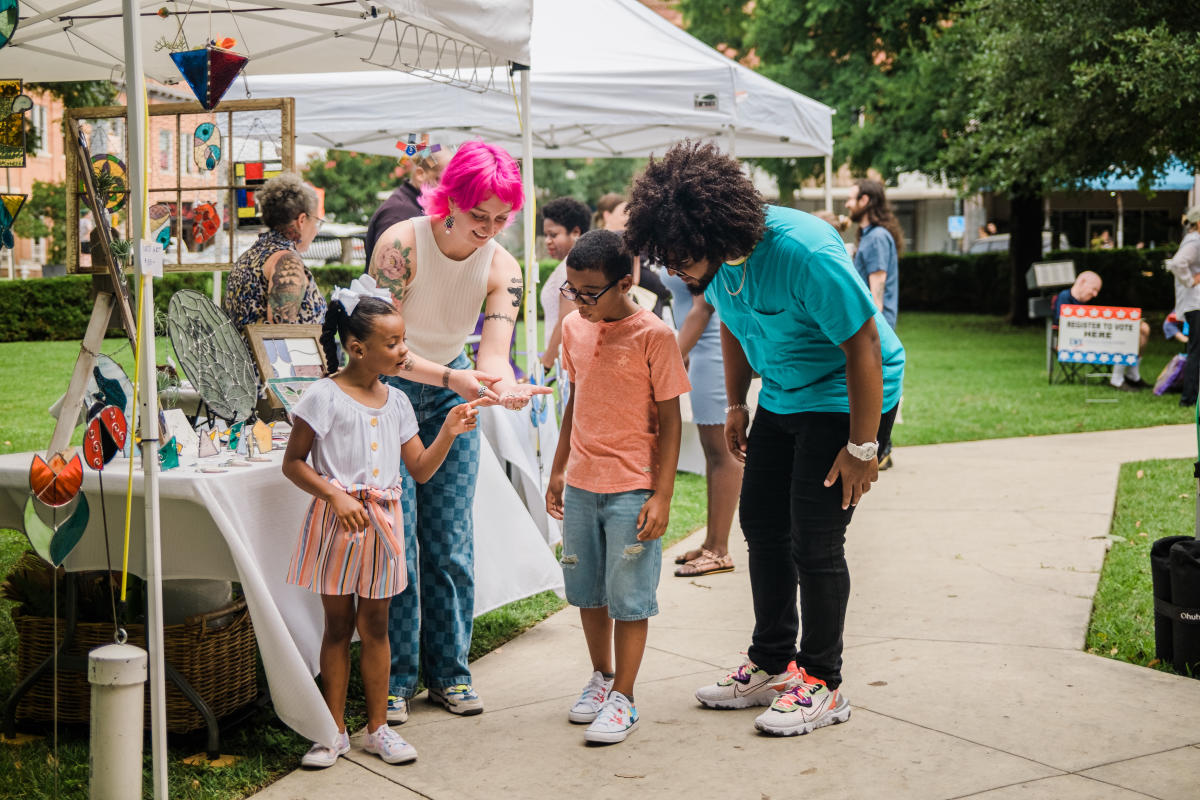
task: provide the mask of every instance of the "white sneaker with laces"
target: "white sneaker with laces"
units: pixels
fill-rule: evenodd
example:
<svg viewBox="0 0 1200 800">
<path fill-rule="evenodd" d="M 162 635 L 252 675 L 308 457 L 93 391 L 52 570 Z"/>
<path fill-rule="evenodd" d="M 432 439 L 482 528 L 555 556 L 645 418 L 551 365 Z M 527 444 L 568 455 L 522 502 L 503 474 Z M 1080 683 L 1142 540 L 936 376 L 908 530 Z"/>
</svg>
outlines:
<svg viewBox="0 0 1200 800">
<path fill-rule="evenodd" d="M 601 672 L 595 670 L 578 699 L 569 711 L 568 717 L 570 722 L 584 724 L 593 722 L 605 701 L 612 686 L 612 679 L 606 679 Z"/>
<path fill-rule="evenodd" d="M 812 678 L 801 669 L 797 680 L 793 686 L 776 697 L 768 709 L 755 719 L 755 728 L 770 735 L 781 736 L 804 735 L 824 726 L 843 723 L 850 718 L 851 706 L 839 690 L 830 690 L 823 680 Z"/>
<path fill-rule="evenodd" d="M 760 668 L 748 659 L 744 664 L 714 684 L 702 687 L 696 691 L 695 695 L 699 702 L 708 707 L 718 709 L 737 709 L 770 704 L 778 694 L 793 685 L 796 675 L 791 663 L 788 670 L 777 675 L 773 675 Z"/>
<path fill-rule="evenodd" d="M 388 696 L 387 717 L 387 721 L 391 724 L 402 724 L 408 720 L 409 714 L 408 703 L 405 697 L 393 696 Z"/>
<path fill-rule="evenodd" d="M 364 745 L 364 750 L 369 753 L 376 754 L 384 761 L 390 764 L 408 763 L 417 759 L 417 750 L 386 724 L 382 724 L 376 731 L 367 733 Z"/>
<path fill-rule="evenodd" d="M 336 746 L 332 748 L 322 743 L 314 743 L 307 753 L 301 758 L 301 766 L 306 768 L 321 769 L 329 767 L 336 763 L 337 759 L 350 750 L 350 740 L 347 732 L 343 731 L 338 734 Z"/>
<path fill-rule="evenodd" d="M 603 705 L 599 710 L 596 717 L 586 730 L 584 736 L 586 741 L 596 743 L 619 743 L 637 728 L 639 721 L 639 716 L 636 708 L 626 696 L 616 691 L 610 691 Z"/>
</svg>

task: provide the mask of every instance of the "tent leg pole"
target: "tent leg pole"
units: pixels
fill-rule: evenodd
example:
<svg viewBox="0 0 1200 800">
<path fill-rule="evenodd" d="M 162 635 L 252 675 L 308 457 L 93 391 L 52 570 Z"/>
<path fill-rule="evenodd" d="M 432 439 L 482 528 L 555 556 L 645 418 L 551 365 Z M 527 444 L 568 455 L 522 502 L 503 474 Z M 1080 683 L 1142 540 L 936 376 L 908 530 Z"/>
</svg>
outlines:
<svg viewBox="0 0 1200 800">
<path fill-rule="evenodd" d="M 139 253 L 146 226 L 145 189 L 146 117 L 144 76 L 140 35 L 140 5 L 133 0 L 123 0 L 123 15 L 126 79 L 129 196 L 132 248 L 141 284 L 142 317 L 140 324 L 143 339 L 140 384 L 144 481 L 147 609 L 146 639 L 149 662 L 153 771 L 153 798 L 164 800 L 168 797 L 168 779 L 164 652 L 163 641 L 158 479 L 158 414 L 153 292 L 153 279 L 143 273 Z"/>
<path fill-rule="evenodd" d="M 824 157 L 824 171 L 825 175 L 824 186 L 824 206 L 825 210 L 832 213 L 833 209 L 832 186 L 832 155 L 828 155 Z"/>
<path fill-rule="evenodd" d="M 524 194 L 524 237 L 526 270 L 525 289 L 526 373 L 532 378 L 538 374 L 537 306 L 536 302 L 538 283 L 540 275 L 536 255 L 536 218 L 532 126 L 530 114 L 530 92 L 529 69 L 520 71 L 520 98 L 522 126 L 522 179 Z"/>
</svg>

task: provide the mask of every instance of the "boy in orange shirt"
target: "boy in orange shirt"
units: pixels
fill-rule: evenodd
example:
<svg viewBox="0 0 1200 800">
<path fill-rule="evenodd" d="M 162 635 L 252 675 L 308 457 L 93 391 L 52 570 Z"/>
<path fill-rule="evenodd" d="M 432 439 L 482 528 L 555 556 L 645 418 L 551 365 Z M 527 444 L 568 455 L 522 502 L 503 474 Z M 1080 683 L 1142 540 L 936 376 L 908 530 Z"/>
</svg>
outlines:
<svg viewBox="0 0 1200 800">
<path fill-rule="evenodd" d="M 655 594 L 661 571 L 661 537 L 666 530 L 680 447 L 681 423 L 679 396 L 691 389 L 674 333 L 654 314 L 635 305 L 627 294 L 632 284 L 632 260 L 615 231 L 597 230 L 581 235 L 568 255 L 567 280 L 559 291 L 577 307 L 562 322 L 563 369 L 571 385 L 546 496 L 547 512 L 564 522 L 562 563 L 567 601 L 578 607 L 594 673 L 567 717 L 574 723 L 590 723 L 583 737 L 590 742 L 613 743 L 623 741 L 639 724 L 633 689 L 646 644 L 649 617 L 659 613 Z"/>
</svg>

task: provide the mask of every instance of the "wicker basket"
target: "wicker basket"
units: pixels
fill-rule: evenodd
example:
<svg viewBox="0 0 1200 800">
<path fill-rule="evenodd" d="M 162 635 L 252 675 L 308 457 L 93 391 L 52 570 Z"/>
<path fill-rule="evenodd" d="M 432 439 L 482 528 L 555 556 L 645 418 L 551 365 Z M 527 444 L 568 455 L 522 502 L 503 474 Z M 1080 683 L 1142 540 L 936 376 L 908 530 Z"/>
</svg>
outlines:
<svg viewBox="0 0 1200 800">
<path fill-rule="evenodd" d="M 223 609 L 190 617 L 183 623 L 164 627 L 164 647 L 167 660 L 197 692 L 219 719 L 252 701 L 257 697 L 256 644 L 250 617 L 243 599 Z M 18 672 L 21 680 L 52 653 L 53 619 L 20 615 L 14 609 L 13 619 L 18 635 Z M 60 670 L 58 684 L 58 721 L 63 722 L 88 722 L 90 715 L 90 686 L 84 673 Z M 46 671 L 21 699 L 16 717 L 50 722 L 54 717 L 52 672 Z M 185 733 L 205 727 L 202 715 L 169 679 L 166 694 L 168 731 L 175 733 Z M 112 623 L 78 623 L 68 655 L 84 656 L 96 647 L 113 642 Z M 145 633 L 142 624 L 127 626 L 129 643 L 145 648 Z M 147 681 L 145 726 L 150 727 L 149 685 Z M 60 619 L 57 632 L 60 642 L 65 624 Z"/>
</svg>

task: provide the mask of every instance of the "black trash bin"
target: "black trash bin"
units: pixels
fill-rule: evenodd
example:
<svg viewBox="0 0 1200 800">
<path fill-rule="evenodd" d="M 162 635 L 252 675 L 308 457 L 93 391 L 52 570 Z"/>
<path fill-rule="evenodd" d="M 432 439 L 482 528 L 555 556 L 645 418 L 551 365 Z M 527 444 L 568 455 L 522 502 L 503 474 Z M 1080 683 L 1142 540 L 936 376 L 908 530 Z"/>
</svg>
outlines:
<svg viewBox="0 0 1200 800">
<path fill-rule="evenodd" d="M 1200 540 L 1194 539 L 1174 544 L 1169 551 L 1171 590 L 1171 603 L 1176 607 L 1172 622 L 1173 668 L 1178 674 L 1200 677 Z"/>
<path fill-rule="evenodd" d="M 1156 656 L 1164 663 L 1173 663 L 1173 640 L 1174 634 L 1172 621 L 1173 617 L 1169 607 L 1172 602 L 1172 586 L 1169 556 L 1171 548 L 1176 544 L 1194 540 L 1189 536 L 1173 536 L 1159 539 L 1153 543 L 1150 554 L 1151 564 L 1152 590 L 1155 606 L 1154 619 Z"/>
</svg>

